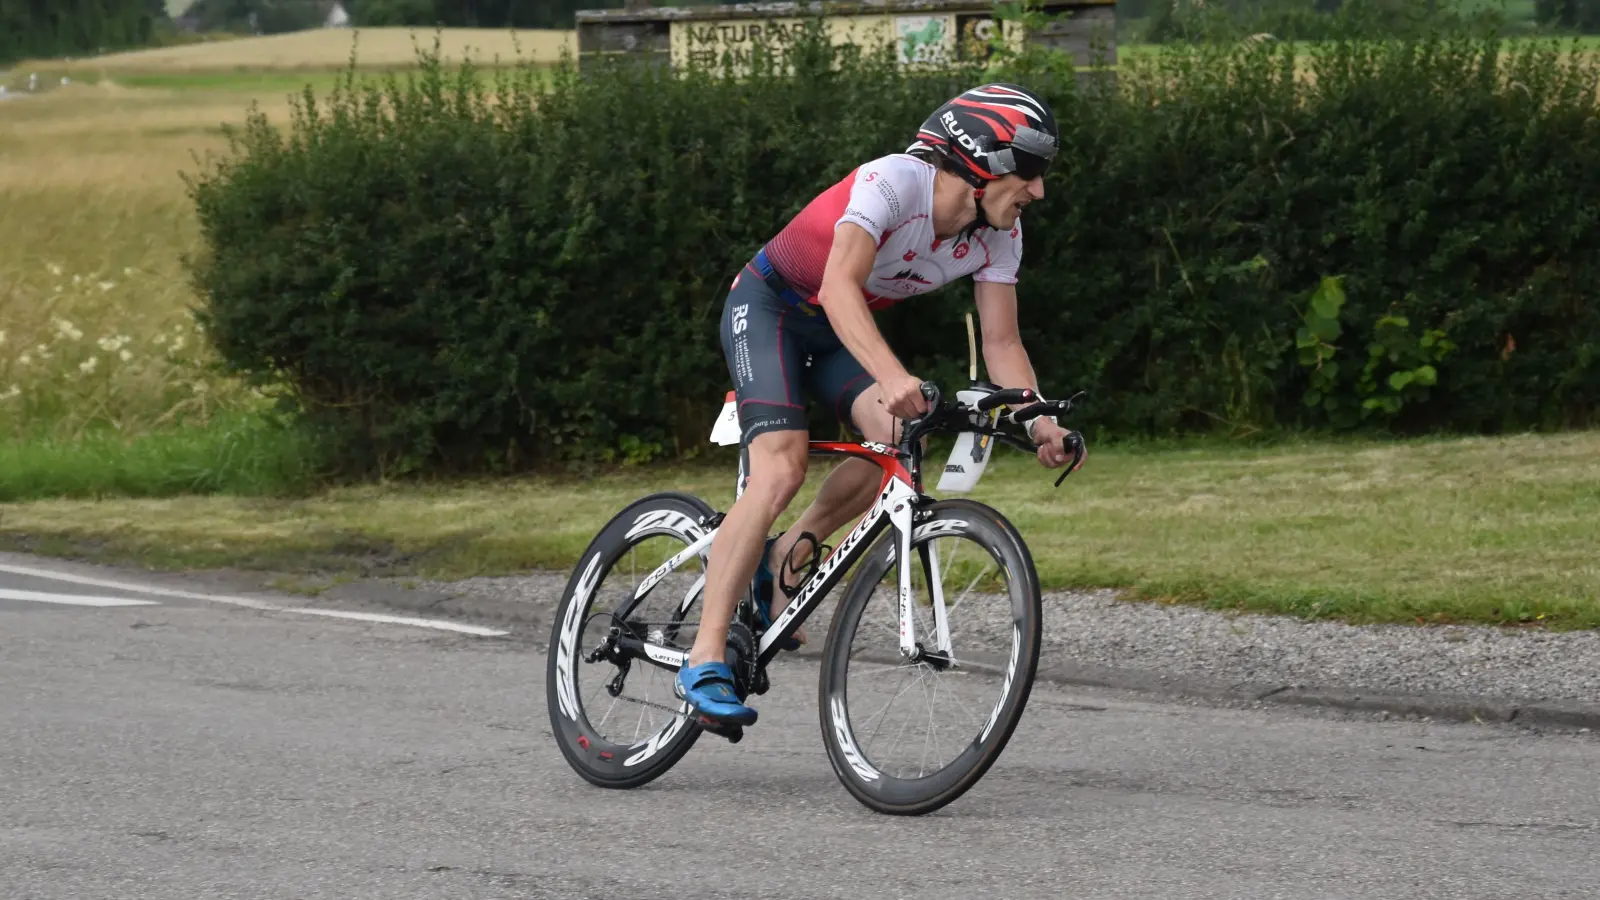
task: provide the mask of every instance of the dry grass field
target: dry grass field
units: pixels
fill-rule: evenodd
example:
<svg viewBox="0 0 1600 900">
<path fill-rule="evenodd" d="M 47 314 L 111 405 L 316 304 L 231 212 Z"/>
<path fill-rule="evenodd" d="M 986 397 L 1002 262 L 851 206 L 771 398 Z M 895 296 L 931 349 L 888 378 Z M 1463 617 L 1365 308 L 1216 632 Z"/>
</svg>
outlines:
<svg viewBox="0 0 1600 900">
<path fill-rule="evenodd" d="M 292 33 L 117 53 L 75 61 L 71 64 L 37 63 L 35 67 L 66 70 L 68 74 L 90 75 L 339 69 L 349 62 L 353 40 L 363 68 L 392 68 L 412 65 L 417 46 L 431 47 L 436 34 L 441 40 L 440 53 L 447 64 L 470 58 L 479 64 L 510 63 L 520 58 L 532 62 L 556 62 L 564 51 L 576 51 L 572 32 L 559 30 L 449 29 L 437 31 L 421 28 L 391 27 L 357 29 L 317 29 Z M 30 65 L 25 62 L 16 68 L 26 70 Z"/>
<path fill-rule="evenodd" d="M 394 69 L 412 61 L 413 41 L 431 48 L 435 32 L 377 28 L 360 32 L 329 30 L 112 55 L 43 69 L 40 93 L 18 95 L 30 67 L 25 63 L 10 74 L 11 97 L 0 102 L 0 433 L 71 440 L 98 426 L 133 436 L 179 420 L 203 422 L 214 412 L 256 402 L 252 396 L 206 371 L 207 355 L 187 311 L 196 298 L 187 282 L 181 258 L 197 249 L 197 229 L 180 173 L 196 170 L 206 153 L 225 149 L 224 124 L 242 124 L 252 102 L 278 123 L 287 122 L 288 96 L 305 86 L 330 87 L 357 37 L 360 69 Z M 521 41 L 524 59 L 556 62 L 568 33 L 446 29 L 439 35 L 446 60 L 470 52 L 486 62 L 514 62 L 513 37 Z"/>
</svg>

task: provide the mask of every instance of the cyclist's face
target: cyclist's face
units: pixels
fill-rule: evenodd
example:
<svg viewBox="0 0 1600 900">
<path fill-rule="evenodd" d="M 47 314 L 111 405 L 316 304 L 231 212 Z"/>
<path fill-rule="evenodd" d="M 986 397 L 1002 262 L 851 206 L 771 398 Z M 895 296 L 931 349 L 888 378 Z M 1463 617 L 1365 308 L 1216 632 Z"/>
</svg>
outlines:
<svg viewBox="0 0 1600 900">
<path fill-rule="evenodd" d="M 992 225 L 1000 229 L 1012 228 L 1027 203 L 1044 198 L 1044 187 L 1042 175 L 1027 180 L 1015 174 L 1007 174 L 996 180 L 987 188 L 983 199 L 985 215 Z"/>
</svg>

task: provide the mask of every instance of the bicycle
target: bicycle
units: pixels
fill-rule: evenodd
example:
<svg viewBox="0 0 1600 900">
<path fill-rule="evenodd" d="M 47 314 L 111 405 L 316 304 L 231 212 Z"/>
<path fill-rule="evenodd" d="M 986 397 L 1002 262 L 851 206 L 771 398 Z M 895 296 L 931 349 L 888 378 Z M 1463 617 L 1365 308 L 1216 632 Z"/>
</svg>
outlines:
<svg viewBox="0 0 1600 900">
<path fill-rule="evenodd" d="M 1019 721 L 1032 687 L 1040 652 L 1041 598 L 1032 557 L 1018 530 L 995 509 L 969 499 L 934 499 L 922 491 L 923 437 L 942 432 L 959 434 L 946 473 L 985 466 L 995 441 L 1036 453 L 1036 444 L 1000 429 L 1044 414 L 1065 415 L 1077 400 L 1044 401 L 1028 389 L 1002 389 L 974 379 L 965 401 L 943 402 L 936 384 L 922 384 L 930 412 L 905 423 L 899 445 L 810 441 L 810 454 L 868 459 L 883 470 L 877 500 L 834 549 L 818 545 L 802 580 L 767 629 L 762 629 L 750 590 L 744 593 L 729 631 L 727 655 L 741 699 L 770 689 L 768 667 L 786 642 L 849 571 L 856 571 L 838 604 L 822 651 L 819 708 L 824 741 L 833 770 L 857 801 L 881 813 L 916 815 L 938 810 L 968 791 L 999 757 Z M 688 706 L 672 692 L 672 678 L 689 657 L 689 614 L 704 591 L 704 564 L 723 515 L 694 495 L 665 491 L 643 497 L 622 510 L 596 535 L 574 569 L 553 621 L 546 689 L 553 733 L 567 761 L 581 777 L 603 788 L 636 788 L 666 773 L 708 731 L 737 744 L 743 729 L 691 719 Z M 926 756 L 941 745 L 932 717 L 915 777 L 862 744 L 865 723 L 854 720 L 852 700 L 894 671 L 915 675 L 924 695 L 959 697 L 977 675 L 996 675 L 1000 695 L 992 706 L 978 706 L 974 736 L 954 744 L 955 759 L 929 772 Z M 883 624 L 899 653 L 869 653 L 859 657 L 879 667 L 851 672 L 851 645 L 860 633 L 877 582 L 894 566 L 893 617 Z M 950 619 L 981 585 L 976 603 L 990 602 L 986 617 L 1003 629 L 998 639 L 953 642 Z M 644 663 L 646 687 L 632 738 L 603 736 L 637 662 Z M 599 587 L 627 555 L 633 579 L 614 603 L 600 603 Z M 949 539 L 974 542 L 982 550 L 978 562 L 960 565 L 934 543 Z M 579 686 L 591 674 L 605 683 L 593 706 L 581 702 Z M 948 606 L 942 578 L 956 572 L 967 589 Z M 1056 482 L 1058 487 L 1084 458 L 1083 440 L 1074 432 L 1073 458 Z M 660 536 L 669 546 L 643 554 L 645 578 L 639 581 L 638 549 Z M 665 673 L 664 702 L 651 702 L 650 680 Z M 591 643 L 580 639 L 583 629 L 598 621 L 601 634 Z M 742 451 L 736 492 L 742 493 L 749 462 Z M 927 588 L 926 603 L 912 598 L 918 583 Z M 883 707 L 883 714 L 911 689 L 904 687 Z M 895 566 L 915 553 L 919 565 Z M 645 605 L 664 597 L 666 602 L 644 613 Z"/>
</svg>

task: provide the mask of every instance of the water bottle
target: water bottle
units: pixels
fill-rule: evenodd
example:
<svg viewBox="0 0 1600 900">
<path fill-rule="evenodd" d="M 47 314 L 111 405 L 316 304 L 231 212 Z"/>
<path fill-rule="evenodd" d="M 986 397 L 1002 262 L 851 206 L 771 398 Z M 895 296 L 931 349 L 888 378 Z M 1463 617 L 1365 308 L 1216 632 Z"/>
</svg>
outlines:
<svg viewBox="0 0 1600 900">
<path fill-rule="evenodd" d="M 985 470 L 993 450 L 994 438 L 989 435 L 979 435 L 970 431 L 963 431 L 959 435 L 937 485 L 937 491 L 948 493 L 966 493 L 972 490 Z M 976 380 L 970 387 L 956 392 L 957 400 L 964 406 L 973 406 L 984 397 L 998 389 L 996 385 Z M 986 421 L 992 426 L 1001 412 L 997 409 L 986 413 L 972 412 L 974 426 Z"/>
</svg>

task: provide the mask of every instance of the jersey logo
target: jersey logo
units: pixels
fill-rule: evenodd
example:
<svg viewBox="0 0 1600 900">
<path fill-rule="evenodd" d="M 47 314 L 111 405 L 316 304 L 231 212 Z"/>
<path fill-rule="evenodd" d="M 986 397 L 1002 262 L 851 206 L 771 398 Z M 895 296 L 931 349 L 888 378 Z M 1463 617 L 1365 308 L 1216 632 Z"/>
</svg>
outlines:
<svg viewBox="0 0 1600 900">
<path fill-rule="evenodd" d="M 910 262 L 915 259 L 917 254 L 914 250 L 908 250 L 903 256 L 903 261 Z"/>
<path fill-rule="evenodd" d="M 908 269 L 900 272 L 890 278 L 891 281 L 910 281 L 924 285 L 931 285 L 932 283 L 912 270 Z"/>
<path fill-rule="evenodd" d="M 956 245 L 953 251 L 953 257 L 958 260 L 963 259 L 970 251 L 970 246 L 966 241 Z"/>
<path fill-rule="evenodd" d="M 864 181 L 869 183 L 873 181 L 877 178 L 878 173 L 874 171 L 868 174 L 864 179 Z"/>
</svg>

